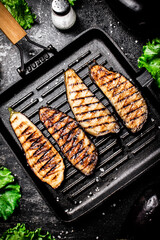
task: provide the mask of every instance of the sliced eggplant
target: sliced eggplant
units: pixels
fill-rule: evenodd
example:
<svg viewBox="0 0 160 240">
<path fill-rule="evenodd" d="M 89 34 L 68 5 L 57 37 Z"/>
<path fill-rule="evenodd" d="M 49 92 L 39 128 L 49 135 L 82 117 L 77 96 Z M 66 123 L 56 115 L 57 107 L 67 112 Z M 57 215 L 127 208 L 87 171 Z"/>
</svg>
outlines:
<svg viewBox="0 0 160 240">
<path fill-rule="evenodd" d="M 60 186 L 64 178 L 64 170 L 65 168 L 62 157 L 60 155 L 57 151 L 52 145 L 44 136 L 40 131 L 26 116 L 19 112 L 16 112 L 11 109 L 10 110 L 11 114 L 10 115 L 10 122 L 13 129 L 16 135 L 20 142 L 25 153 L 26 158 L 29 165 L 39 179 L 49 184 L 54 189 Z"/>
<path fill-rule="evenodd" d="M 100 65 L 95 65 L 90 68 L 90 73 L 91 77 L 98 86 L 106 96 L 114 107 L 117 112 L 123 121 L 126 127 L 130 129 L 130 131 L 134 133 L 139 131 L 143 126 L 147 119 L 148 113 L 147 106 L 145 101 L 141 94 L 135 86 L 128 80 L 122 75 L 119 73 L 113 72 L 108 70 L 104 67 Z"/>
<path fill-rule="evenodd" d="M 60 111 L 56 109 L 52 109 L 47 107 L 44 107 L 40 109 L 39 114 L 40 119 L 46 127 L 49 132 L 56 141 L 58 144 L 61 150 L 66 157 L 72 164 L 75 167 L 79 170 L 84 174 L 86 175 L 90 175 L 93 171 L 94 170 L 97 163 L 98 157 L 98 155 L 95 146 L 85 134 L 83 130 L 81 129 L 76 121 L 69 116 Z"/>
<path fill-rule="evenodd" d="M 101 136 L 110 133 L 115 133 L 119 132 L 119 126 L 116 121 L 115 119 L 110 112 L 93 94 L 75 72 L 73 69 L 68 69 L 65 73 L 65 82 L 67 94 L 68 101 L 74 114 L 76 119 L 85 130 L 86 131 L 90 134 L 96 136 Z"/>
</svg>

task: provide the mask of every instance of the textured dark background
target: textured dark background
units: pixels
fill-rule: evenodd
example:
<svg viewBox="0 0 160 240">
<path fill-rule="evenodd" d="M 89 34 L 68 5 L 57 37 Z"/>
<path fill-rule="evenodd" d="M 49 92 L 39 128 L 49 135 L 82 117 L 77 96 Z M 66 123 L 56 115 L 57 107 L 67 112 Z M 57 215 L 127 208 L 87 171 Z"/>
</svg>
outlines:
<svg viewBox="0 0 160 240">
<path fill-rule="evenodd" d="M 120 238 L 120 233 L 129 211 L 135 200 L 144 189 L 146 187 L 152 183 L 159 180 L 159 175 L 160 165 L 151 170 L 126 188 L 117 193 L 96 209 L 87 215 L 72 223 L 64 223 L 56 215 L 54 211 L 50 209 L 35 188 L 32 182 L 18 163 L 4 140 L 0 137 L 0 165 L 4 165 L 10 169 L 16 177 L 21 186 L 22 196 L 20 206 L 6 222 L 0 220 L 0 234 L 8 228 L 16 225 L 16 223 L 25 223 L 29 229 L 34 229 L 41 227 L 46 231 L 50 231 L 58 239 L 99 239 L 104 240 L 109 239 L 116 239 Z M 108 33 L 118 45 L 128 58 L 132 65 L 137 69 L 137 58 L 142 54 L 142 47 L 150 37 L 150 29 L 148 29 L 148 34 L 144 34 L 140 29 L 132 29 L 122 23 L 115 15 L 109 6 L 108 1 L 102 0 L 78 0 L 74 8 L 77 14 L 77 21 L 74 27 L 68 31 L 62 32 L 56 29 L 53 25 L 51 19 L 51 0 L 40 0 L 34 1 L 28 0 L 29 5 L 31 6 L 33 11 L 37 16 L 36 24 L 27 32 L 30 38 L 43 45 L 48 45 L 51 43 L 58 51 L 74 39 L 81 32 L 91 27 L 100 27 Z M 0 92 L 19 79 L 18 74 L 15 69 L 20 66 L 20 59 L 18 51 L 0 31 L 0 81 L 1 79 Z M 38 49 L 28 44 L 24 41 L 22 45 L 25 50 L 25 58 L 27 59 L 37 53 Z"/>
</svg>

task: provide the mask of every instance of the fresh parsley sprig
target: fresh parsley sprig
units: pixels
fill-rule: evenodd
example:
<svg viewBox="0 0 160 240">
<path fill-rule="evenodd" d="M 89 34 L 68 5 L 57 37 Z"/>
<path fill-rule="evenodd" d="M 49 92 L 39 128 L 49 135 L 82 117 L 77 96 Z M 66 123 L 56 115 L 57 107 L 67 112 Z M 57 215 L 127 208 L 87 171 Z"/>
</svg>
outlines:
<svg viewBox="0 0 160 240">
<path fill-rule="evenodd" d="M 33 23 L 36 18 L 36 15 L 31 12 L 31 8 L 29 7 L 27 2 L 24 0 L 1 0 L 1 1 L 8 10 L 20 25 L 25 29 L 29 29 L 31 28 Z"/>
<path fill-rule="evenodd" d="M 151 41 L 153 42 L 149 42 L 144 46 L 143 47 L 143 52 L 141 56 L 139 57 L 138 62 L 138 66 L 139 68 L 144 67 L 149 71 L 154 79 L 155 79 L 158 86 L 160 89 L 160 38 L 156 38 Z"/>
<path fill-rule="evenodd" d="M 0 240 L 55 240 L 55 238 L 51 236 L 51 235 L 48 231 L 46 234 L 42 234 L 41 232 L 41 228 L 39 228 L 34 231 L 28 231 L 30 230 L 26 229 L 25 224 L 22 224 L 18 223 L 14 228 L 10 228 L 5 232 L 4 232 L 0 238 Z"/>
<path fill-rule="evenodd" d="M 73 6 L 75 1 L 77 0 L 68 0 L 71 5 Z"/>
<path fill-rule="evenodd" d="M 21 195 L 20 191 L 20 187 L 15 181 L 14 177 L 8 169 L 4 167 L 0 167 L 0 218 L 2 218 L 5 220 L 7 220 L 11 215 L 14 211 L 16 207 L 18 207 L 20 201 Z"/>
</svg>

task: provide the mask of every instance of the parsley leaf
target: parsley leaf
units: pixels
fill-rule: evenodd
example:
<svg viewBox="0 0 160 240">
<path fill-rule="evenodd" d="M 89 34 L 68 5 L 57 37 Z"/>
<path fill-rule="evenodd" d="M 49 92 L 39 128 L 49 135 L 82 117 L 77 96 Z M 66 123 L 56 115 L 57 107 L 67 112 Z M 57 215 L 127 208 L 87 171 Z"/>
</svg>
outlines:
<svg viewBox="0 0 160 240">
<path fill-rule="evenodd" d="M 75 1 L 77 0 L 68 0 L 71 5 L 73 6 Z"/>
<path fill-rule="evenodd" d="M 158 86 L 160 89 L 160 39 L 158 38 L 154 39 L 153 38 L 152 42 L 148 42 L 144 47 L 143 45 L 143 53 L 141 57 L 139 57 L 138 62 L 138 66 L 139 68 L 144 67 L 149 71 L 154 79 L 155 79 Z"/>
<path fill-rule="evenodd" d="M 16 227 L 8 229 L 5 233 L 4 232 L 0 238 L 0 240 L 32 240 L 55 240 L 55 237 L 54 239 L 48 231 L 46 234 L 42 234 L 41 231 L 41 230 L 39 227 L 38 229 L 34 231 L 30 231 L 26 229 L 25 224 L 22 224 L 18 223 Z"/>
<path fill-rule="evenodd" d="M 10 171 L 6 168 L 4 167 L 0 167 L 0 218 L 2 218 L 5 220 L 7 220 L 9 216 L 13 213 L 16 207 L 18 207 L 19 202 L 21 197 L 20 188 L 20 186 L 16 183 L 15 182 L 14 178 Z"/>
<path fill-rule="evenodd" d="M 32 26 L 36 17 L 36 15 L 31 13 L 31 9 L 30 8 L 25 0 L 1 0 L 1 1 L 8 10 L 20 25 L 25 29 L 30 29 Z"/>
</svg>

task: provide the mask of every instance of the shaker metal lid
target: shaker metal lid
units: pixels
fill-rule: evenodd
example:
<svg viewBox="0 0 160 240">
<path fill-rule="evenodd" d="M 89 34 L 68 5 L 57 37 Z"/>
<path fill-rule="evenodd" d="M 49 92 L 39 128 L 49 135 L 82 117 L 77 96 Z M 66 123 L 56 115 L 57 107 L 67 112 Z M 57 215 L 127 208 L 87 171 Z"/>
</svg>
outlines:
<svg viewBox="0 0 160 240">
<path fill-rule="evenodd" d="M 70 5 L 68 1 L 66 0 L 53 0 L 52 4 L 52 8 L 54 12 L 58 15 L 61 15 L 62 16 L 67 14 L 70 10 Z"/>
</svg>

